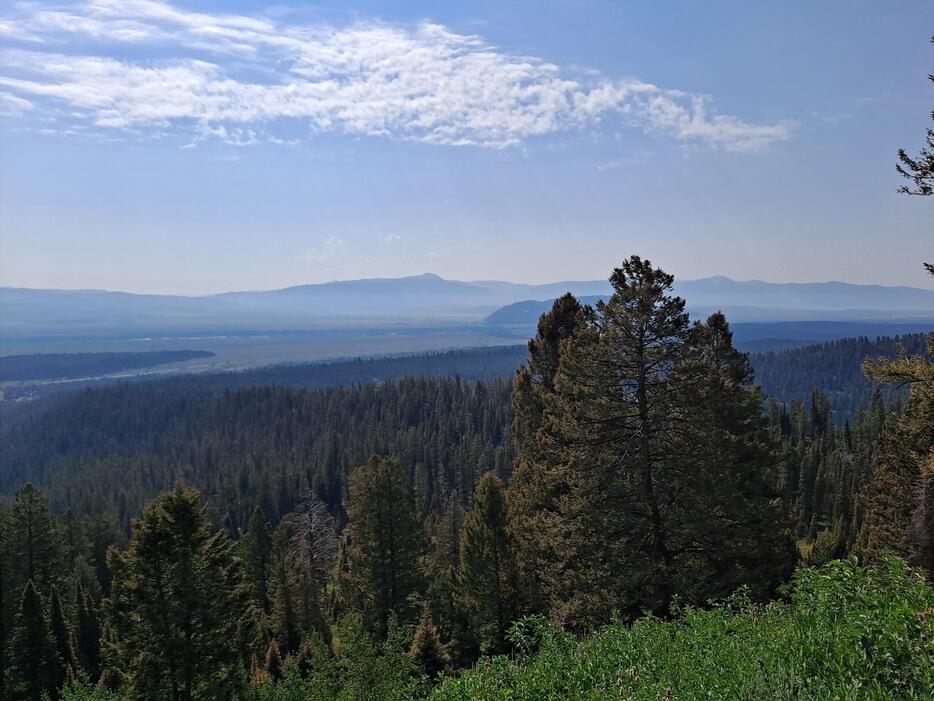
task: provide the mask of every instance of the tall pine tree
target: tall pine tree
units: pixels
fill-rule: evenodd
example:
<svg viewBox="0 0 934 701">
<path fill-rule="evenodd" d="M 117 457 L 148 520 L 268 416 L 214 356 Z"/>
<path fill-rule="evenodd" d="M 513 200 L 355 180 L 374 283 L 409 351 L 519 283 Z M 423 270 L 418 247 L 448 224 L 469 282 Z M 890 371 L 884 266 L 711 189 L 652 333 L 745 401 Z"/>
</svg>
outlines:
<svg viewBox="0 0 934 701">
<path fill-rule="evenodd" d="M 473 634 L 479 638 L 481 652 L 497 653 L 506 651 L 506 632 L 521 610 L 519 581 L 513 540 L 510 532 L 504 484 L 491 471 L 483 476 L 478 484 L 473 505 L 466 517 L 461 534 L 460 563 L 458 574 L 460 602 L 467 612 Z"/>
<path fill-rule="evenodd" d="M 46 694 L 57 699 L 57 692 L 64 676 L 61 660 L 57 654 L 44 609 L 42 597 L 30 580 L 23 590 L 9 645 L 9 665 L 6 690 L 8 698 L 26 701 L 40 701 Z"/>
<path fill-rule="evenodd" d="M 214 531 L 198 492 L 179 486 L 148 504 L 142 520 L 134 522 L 130 546 L 126 551 L 112 551 L 109 564 L 113 574 L 113 590 L 106 604 L 108 629 L 105 653 L 112 681 L 123 681 L 128 696 L 135 699 L 185 701 L 228 698 L 236 687 L 241 644 L 238 635 L 245 599 L 239 564 L 234 554 L 234 544 L 221 532 Z"/>
<path fill-rule="evenodd" d="M 390 614 L 394 612 L 402 621 L 411 620 L 416 612 L 410 596 L 422 590 L 423 582 L 419 561 L 425 550 L 425 533 L 416 512 L 415 497 L 410 478 L 396 460 L 374 456 L 351 474 L 348 512 L 350 519 L 347 529 L 351 581 L 370 628 L 383 637 L 388 631 Z"/>
</svg>

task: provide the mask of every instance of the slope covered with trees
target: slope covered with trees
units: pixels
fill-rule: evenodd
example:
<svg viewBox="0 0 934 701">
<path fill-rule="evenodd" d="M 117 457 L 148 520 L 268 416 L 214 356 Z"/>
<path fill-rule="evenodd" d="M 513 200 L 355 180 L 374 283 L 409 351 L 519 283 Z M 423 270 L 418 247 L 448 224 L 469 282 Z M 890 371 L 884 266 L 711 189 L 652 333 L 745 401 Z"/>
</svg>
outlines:
<svg viewBox="0 0 934 701">
<path fill-rule="evenodd" d="M 31 380 L 41 380 L 88 377 L 140 369 L 170 363 L 200 358 L 214 357 L 214 353 L 210 351 L 186 350 L 170 351 L 120 352 L 82 353 L 62 353 L 0 356 L 0 382 Z"/>
<path fill-rule="evenodd" d="M 786 405 L 763 398 L 722 314 L 691 323 L 667 273 L 634 256 L 613 272 L 611 300 L 591 308 L 566 295 L 543 317 L 515 382 L 420 378 L 317 391 L 280 387 L 227 389 L 173 381 L 88 390 L 6 430 L 0 453 L 4 491 L 15 491 L 9 504 L 0 501 L 0 670 L 3 699 L 71 698 L 222 699 L 521 698 L 522 692 L 568 698 L 604 693 L 615 669 L 615 689 L 645 699 L 670 685 L 684 691 L 717 687 L 726 696 L 772 689 L 790 699 L 837 688 L 870 689 L 872 698 L 918 697 L 931 682 L 931 555 L 932 363 L 922 355 L 870 362 L 865 369 L 877 380 L 911 385 L 905 406 L 888 406 L 878 393 L 842 427 L 831 422 L 832 401 L 820 391 Z M 794 568 L 805 562 L 825 569 L 798 574 L 789 601 L 780 595 Z M 433 682 L 491 654 L 504 654 L 448 681 Z M 855 555 L 875 570 L 827 562 Z M 740 642 L 754 654 L 755 670 L 735 654 Z M 719 683 L 704 661 L 732 670 Z M 573 634 L 601 631 L 581 645 Z M 728 603 L 708 611 L 711 599 Z"/>
</svg>

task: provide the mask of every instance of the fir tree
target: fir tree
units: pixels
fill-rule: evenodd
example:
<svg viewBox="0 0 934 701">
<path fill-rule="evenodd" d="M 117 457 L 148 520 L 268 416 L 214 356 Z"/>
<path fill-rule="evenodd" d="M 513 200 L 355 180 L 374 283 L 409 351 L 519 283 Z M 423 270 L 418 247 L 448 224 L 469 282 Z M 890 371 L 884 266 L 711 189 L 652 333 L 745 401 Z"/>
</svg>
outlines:
<svg viewBox="0 0 934 701">
<path fill-rule="evenodd" d="M 586 314 L 585 321 L 570 339 L 563 343 L 559 370 L 555 380 L 557 424 L 563 462 L 568 473 L 569 490 L 561 502 L 563 532 L 553 536 L 562 543 L 564 574 L 556 581 L 557 617 L 587 627 L 606 620 L 613 609 L 635 613 L 643 609 L 666 611 L 671 598 L 673 555 L 663 517 L 664 496 L 658 492 L 665 458 L 674 433 L 671 420 L 682 415 L 670 374 L 688 354 L 689 326 L 684 300 L 670 295 L 673 277 L 634 255 L 612 273 L 613 297 Z"/>
<path fill-rule="evenodd" d="M 589 628 L 607 620 L 613 611 L 635 616 L 645 609 L 665 613 L 674 595 L 697 601 L 726 594 L 743 582 L 763 596 L 790 570 L 794 555 L 780 512 L 776 511 L 778 471 L 760 393 L 746 387 L 751 375 L 747 357 L 733 349 L 730 331 L 722 315 L 714 315 L 704 324 L 690 325 L 683 300 L 670 294 L 674 278 L 634 255 L 610 276 L 615 292 L 607 302 L 581 311 L 573 333 L 562 342 L 553 394 L 544 401 L 544 426 L 537 431 L 549 453 L 550 468 L 566 485 L 555 501 L 556 518 L 546 521 L 542 537 L 552 544 L 548 593 L 553 617 L 575 627 Z"/>
<path fill-rule="evenodd" d="M 418 668 L 430 678 L 434 678 L 440 673 L 445 670 L 449 663 L 449 656 L 440 638 L 438 630 L 432 621 L 430 609 L 426 604 L 422 611 L 421 617 L 415 631 L 409 653 Z"/>
<path fill-rule="evenodd" d="M 12 508 L 12 534 L 10 551 L 12 584 L 19 592 L 30 580 L 44 597 L 50 593 L 52 584 L 57 581 L 63 568 L 62 546 L 57 526 L 49 508 L 47 498 L 34 485 L 27 483 L 15 492 Z"/>
<path fill-rule="evenodd" d="M 689 353 L 672 371 L 670 378 L 676 393 L 676 411 L 658 478 L 660 495 L 667 505 L 663 519 L 672 558 L 672 587 L 681 596 L 698 603 L 730 594 L 741 585 L 749 586 L 754 597 L 762 600 L 774 594 L 775 587 L 789 577 L 798 559 L 790 526 L 781 507 L 779 463 L 759 388 L 751 386 L 752 372 L 747 355 L 735 349 L 729 324 L 720 312 L 691 328 Z M 828 432 L 830 406 L 824 397 L 814 397 L 813 405 L 822 437 Z"/>
<path fill-rule="evenodd" d="M 390 615 L 393 611 L 402 620 L 410 619 L 412 614 L 411 595 L 421 590 L 422 582 L 419 560 L 425 550 L 424 532 L 416 513 L 414 493 L 409 477 L 397 461 L 375 456 L 351 473 L 348 509 L 349 565 L 354 586 L 358 594 L 369 625 L 379 636 L 386 636 Z"/>
<path fill-rule="evenodd" d="M 76 595 L 77 605 L 77 618 L 75 634 L 75 642 L 76 652 L 79 664 L 92 682 L 96 682 L 100 674 L 101 655 L 100 650 L 100 627 L 96 608 L 88 593 L 79 584 Z"/>
<path fill-rule="evenodd" d="M 865 514 L 859 539 L 859 552 L 865 559 L 875 559 L 886 551 L 895 551 L 931 573 L 933 564 L 931 557 L 931 538 L 925 526 L 933 520 L 931 514 L 934 509 L 934 369 L 930 356 L 934 356 L 934 335 L 928 335 L 925 340 L 929 357 L 904 355 L 897 359 L 867 360 L 864 364 L 865 373 L 874 381 L 907 385 L 912 389 L 909 400 L 898 420 L 888 425 L 882 438 L 880 458 L 863 496 Z"/>
<path fill-rule="evenodd" d="M 236 687 L 240 645 L 237 633 L 245 597 L 233 544 L 220 532 L 214 532 L 198 493 L 180 486 L 156 499 L 146 508 L 143 519 L 134 523 L 130 546 L 126 551 L 112 551 L 109 564 L 113 574 L 113 591 L 106 603 L 108 627 L 106 661 L 114 679 L 123 680 L 130 698 L 181 701 L 228 698 Z"/>
<path fill-rule="evenodd" d="M 561 459 L 558 440 L 553 424 L 553 416 L 556 405 L 554 380 L 559 370 L 561 343 L 573 336 L 582 321 L 582 306 L 570 293 L 555 300 L 551 310 L 539 319 L 536 336 L 528 343 L 529 361 L 517 371 L 512 400 L 514 416 L 512 430 L 518 445 L 518 453 L 510 482 L 509 503 L 517 546 L 517 562 L 526 590 L 526 603 L 531 611 L 543 612 L 548 608 L 548 592 L 556 588 L 562 574 L 557 568 L 561 558 L 557 553 L 560 541 L 557 537 L 560 531 L 557 501 L 567 493 L 567 482 Z"/>
<path fill-rule="evenodd" d="M 281 523 L 272 533 L 269 582 L 271 590 L 272 610 L 270 624 L 272 635 L 277 641 L 277 648 L 288 655 L 297 651 L 301 643 L 303 631 L 300 622 L 298 606 L 299 590 L 298 577 L 290 545 L 290 536 L 285 523 Z"/>
<path fill-rule="evenodd" d="M 62 673 L 61 678 L 57 680 L 56 686 L 61 686 L 65 681 L 67 677 L 74 677 L 79 669 L 73 643 L 73 635 L 64 613 L 61 600 L 57 588 L 53 586 L 50 602 L 49 615 L 50 630 L 55 646 L 58 657 L 62 664 L 61 669 Z"/>
<path fill-rule="evenodd" d="M 485 653 L 498 653 L 506 650 L 506 632 L 520 611 L 520 596 L 514 544 L 509 529 L 504 484 L 493 473 L 488 472 L 481 479 L 478 485 L 473 506 L 466 516 L 461 534 L 460 557 L 458 576 L 460 602 L 467 612 L 473 634 L 479 638 L 481 651 Z"/>
<path fill-rule="evenodd" d="M 12 592 L 12 565 L 11 551 L 12 527 L 10 514 L 5 502 L 0 499 L 0 701 L 5 698 L 6 680 L 8 665 L 8 639 L 12 622 L 13 597 Z"/>
<path fill-rule="evenodd" d="M 271 611 L 271 602 L 267 577 L 270 565 L 271 541 L 272 528 L 266 519 L 260 506 L 256 505 L 249 520 L 245 531 L 240 539 L 239 544 L 243 565 L 245 578 L 250 586 L 251 595 L 261 614 L 268 616 Z"/>
<path fill-rule="evenodd" d="M 7 694 L 12 699 L 22 699 L 26 701 L 39 701 L 47 694 L 57 699 L 57 691 L 64 677 L 62 663 L 55 650 L 55 643 L 50 632 L 41 595 L 30 580 L 24 588 L 11 636 L 9 648 L 10 663 L 7 678 Z"/>
<path fill-rule="evenodd" d="M 276 640 L 273 638 L 270 642 L 266 652 L 264 668 L 267 678 L 273 681 L 278 681 L 282 675 L 282 661 Z"/>
</svg>

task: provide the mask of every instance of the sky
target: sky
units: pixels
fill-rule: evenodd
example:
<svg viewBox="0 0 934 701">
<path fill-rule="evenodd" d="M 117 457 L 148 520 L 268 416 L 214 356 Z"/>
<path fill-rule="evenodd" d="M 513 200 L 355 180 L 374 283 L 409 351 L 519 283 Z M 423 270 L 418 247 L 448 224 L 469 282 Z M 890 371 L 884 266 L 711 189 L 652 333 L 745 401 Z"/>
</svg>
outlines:
<svg viewBox="0 0 934 701">
<path fill-rule="evenodd" d="M 328 280 L 435 273 L 451 279 L 538 282 L 605 278 L 618 261 L 636 252 L 683 279 L 722 274 L 740 280 L 856 282 L 934 288 L 920 261 L 934 259 L 934 199 L 896 195 L 895 151 L 920 149 L 932 106 L 934 4 L 926 0 L 788 2 L 550 1 L 267 3 L 248 0 L 5 2 L 0 9 L 0 286 L 86 288 L 182 294 L 273 288 Z"/>
</svg>

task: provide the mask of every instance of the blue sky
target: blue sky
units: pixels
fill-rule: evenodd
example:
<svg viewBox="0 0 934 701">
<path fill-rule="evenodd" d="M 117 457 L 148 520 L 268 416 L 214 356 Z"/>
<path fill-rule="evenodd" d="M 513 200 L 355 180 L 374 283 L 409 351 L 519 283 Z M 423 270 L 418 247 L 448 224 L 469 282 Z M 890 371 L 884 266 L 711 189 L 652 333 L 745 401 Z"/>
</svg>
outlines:
<svg viewBox="0 0 934 701">
<path fill-rule="evenodd" d="M 603 278 L 621 258 L 637 252 L 684 279 L 716 274 L 779 281 L 842 280 L 932 287 L 919 263 L 934 256 L 934 201 L 896 195 L 895 150 L 920 147 L 934 92 L 924 76 L 934 67 L 934 4 L 921 0 L 881 2 L 390 2 L 310 4 L 93 0 L 6 4 L 0 14 L 0 276 L 3 285 L 188 293 L 270 288 L 325 280 L 435 272 L 449 278 L 543 281 Z"/>
</svg>

